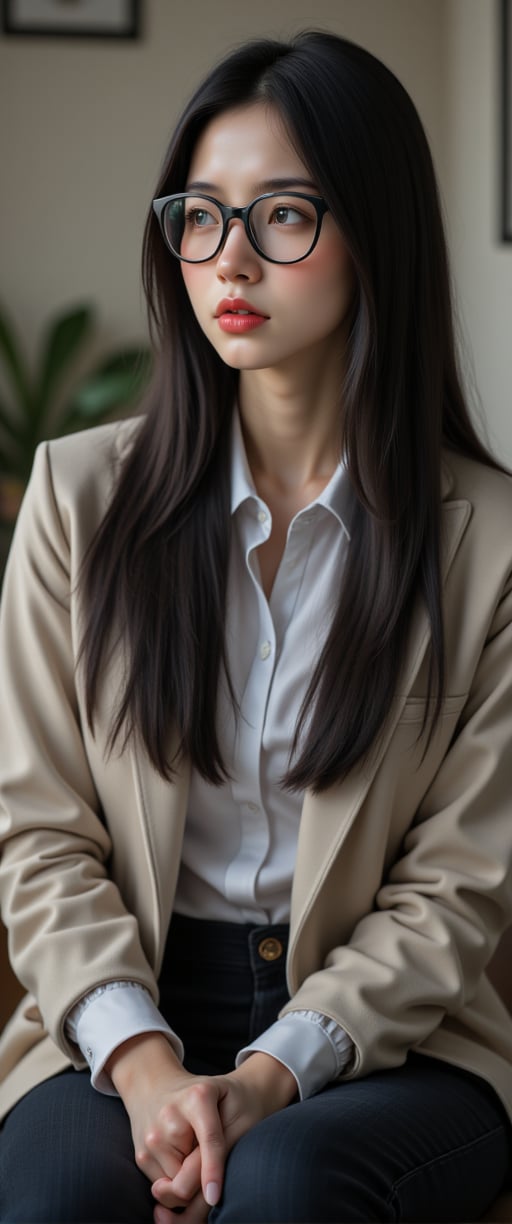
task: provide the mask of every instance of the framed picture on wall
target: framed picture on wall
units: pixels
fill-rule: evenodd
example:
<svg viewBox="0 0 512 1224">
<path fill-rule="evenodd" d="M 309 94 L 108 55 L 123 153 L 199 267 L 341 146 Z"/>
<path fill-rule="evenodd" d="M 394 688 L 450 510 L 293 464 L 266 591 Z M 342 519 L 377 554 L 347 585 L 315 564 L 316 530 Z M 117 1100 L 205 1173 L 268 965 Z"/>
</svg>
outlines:
<svg viewBox="0 0 512 1224">
<path fill-rule="evenodd" d="M 504 242 L 512 242 L 512 0 L 502 0 L 501 11 L 502 69 L 502 237 Z"/>
<path fill-rule="evenodd" d="M 140 12 L 141 0 L 0 0 L 3 33 L 9 35 L 90 38 L 137 38 L 140 32 Z"/>
</svg>

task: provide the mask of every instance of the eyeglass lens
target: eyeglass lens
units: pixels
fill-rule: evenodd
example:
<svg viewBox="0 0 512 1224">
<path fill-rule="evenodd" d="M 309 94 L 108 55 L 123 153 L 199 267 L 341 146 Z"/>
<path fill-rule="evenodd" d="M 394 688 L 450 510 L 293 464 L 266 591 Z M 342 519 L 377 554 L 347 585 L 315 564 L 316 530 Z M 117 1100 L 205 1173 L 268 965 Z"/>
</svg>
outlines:
<svg viewBox="0 0 512 1224">
<path fill-rule="evenodd" d="M 317 214 L 314 205 L 306 199 L 283 195 L 259 199 L 253 206 L 249 215 L 249 227 L 258 246 L 264 255 L 277 262 L 292 262 L 303 258 L 309 251 L 314 241 L 317 227 Z M 209 259 L 215 254 L 221 242 L 223 218 L 219 208 L 209 200 L 201 196 L 185 195 L 169 202 L 164 212 L 163 223 L 167 240 L 173 252 L 188 261 L 197 262 Z"/>
</svg>

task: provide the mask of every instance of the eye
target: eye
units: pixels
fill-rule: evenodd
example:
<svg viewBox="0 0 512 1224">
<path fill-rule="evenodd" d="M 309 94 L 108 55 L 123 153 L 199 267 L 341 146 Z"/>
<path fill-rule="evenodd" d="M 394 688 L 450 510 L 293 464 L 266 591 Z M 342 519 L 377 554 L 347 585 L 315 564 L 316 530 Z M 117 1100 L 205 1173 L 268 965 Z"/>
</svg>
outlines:
<svg viewBox="0 0 512 1224">
<path fill-rule="evenodd" d="M 290 205 L 281 204 L 275 207 L 272 212 L 269 219 L 269 223 L 284 226 L 298 224 L 308 220 L 297 208 Z"/>
<path fill-rule="evenodd" d="M 190 207 L 185 214 L 185 224 L 191 228 L 204 228 L 210 225 L 218 225 L 218 218 L 215 216 L 204 207 Z"/>
</svg>

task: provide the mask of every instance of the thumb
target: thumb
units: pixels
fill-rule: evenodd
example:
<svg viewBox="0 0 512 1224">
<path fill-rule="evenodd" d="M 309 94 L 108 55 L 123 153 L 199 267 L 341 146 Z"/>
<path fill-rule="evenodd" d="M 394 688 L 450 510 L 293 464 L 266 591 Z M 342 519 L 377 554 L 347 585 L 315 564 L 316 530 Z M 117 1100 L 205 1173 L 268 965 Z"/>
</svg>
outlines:
<svg viewBox="0 0 512 1224">
<path fill-rule="evenodd" d="M 215 1206 L 221 1198 L 226 1150 L 226 1145 L 222 1123 L 219 1112 L 219 1098 L 224 1094 L 219 1091 L 220 1086 L 217 1082 L 217 1095 L 213 1097 L 211 1090 L 214 1086 L 213 1081 L 205 1092 L 206 1085 L 197 1085 L 198 1089 L 203 1090 L 203 1099 L 196 1119 L 195 1130 L 200 1153 L 201 1165 L 201 1185 L 204 1198 L 208 1206 Z"/>
</svg>

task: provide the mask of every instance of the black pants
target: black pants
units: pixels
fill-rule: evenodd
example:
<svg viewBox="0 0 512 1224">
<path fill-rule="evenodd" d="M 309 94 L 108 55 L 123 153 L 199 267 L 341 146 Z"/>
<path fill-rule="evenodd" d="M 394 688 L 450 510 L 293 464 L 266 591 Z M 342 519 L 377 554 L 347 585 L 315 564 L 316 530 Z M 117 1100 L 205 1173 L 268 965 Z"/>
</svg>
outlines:
<svg viewBox="0 0 512 1224">
<path fill-rule="evenodd" d="M 330 1087 L 309 1100 L 292 1105 L 259 1124 L 238 1142 L 228 1158 L 223 1199 L 210 1213 L 210 1224 L 256 1224 L 338 1221 L 476 1221 L 498 1193 L 506 1177 L 511 1157 L 510 1126 L 495 1092 L 479 1077 L 420 1055 L 411 1055 L 403 1067 Z M 4 1224 L 115 1224 L 151 1224 L 154 1204 L 148 1181 L 135 1165 L 128 1118 L 119 1099 L 102 1096 L 90 1087 L 88 1072 L 67 1071 L 34 1089 L 9 1114 L 0 1137 L 0 1221 Z M 255 928 L 174 918 L 162 975 L 161 1009 L 185 1040 L 189 1070 L 206 1073 L 230 1070 L 236 1050 L 272 1022 L 286 997 L 284 970 L 287 932 L 285 927 Z M 284 952 L 274 960 L 265 959 L 267 938 L 277 939 Z"/>
</svg>

